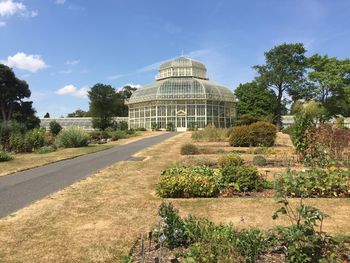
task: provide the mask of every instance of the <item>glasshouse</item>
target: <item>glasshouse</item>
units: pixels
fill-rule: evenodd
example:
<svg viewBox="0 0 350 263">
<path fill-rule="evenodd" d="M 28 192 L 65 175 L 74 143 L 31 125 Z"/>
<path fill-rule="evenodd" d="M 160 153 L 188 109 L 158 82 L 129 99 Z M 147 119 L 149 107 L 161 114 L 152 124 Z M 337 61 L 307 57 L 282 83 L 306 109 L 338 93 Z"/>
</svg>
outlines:
<svg viewBox="0 0 350 263">
<path fill-rule="evenodd" d="M 235 97 L 232 91 L 225 87 L 208 80 L 206 67 L 202 63 L 185 57 L 181 57 L 165 63 L 161 65 L 155 82 L 135 91 L 127 102 L 129 109 L 129 128 L 144 128 L 149 129 L 153 128 L 166 129 L 172 127 L 178 131 L 182 131 L 193 127 L 202 128 L 209 124 L 215 125 L 217 127 L 230 127 L 235 116 Z"/>
</svg>

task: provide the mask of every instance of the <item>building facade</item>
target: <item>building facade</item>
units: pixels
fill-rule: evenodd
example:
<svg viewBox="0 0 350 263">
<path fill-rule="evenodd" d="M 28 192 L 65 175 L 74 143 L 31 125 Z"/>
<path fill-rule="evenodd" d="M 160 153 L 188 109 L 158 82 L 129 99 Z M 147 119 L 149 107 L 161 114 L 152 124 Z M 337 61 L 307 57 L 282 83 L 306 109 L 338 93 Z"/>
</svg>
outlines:
<svg viewBox="0 0 350 263">
<path fill-rule="evenodd" d="M 178 131 L 182 131 L 193 127 L 203 128 L 209 124 L 222 128 L 231 126 L 236 115 L 235 104 L 236 99 L 232 91 L 225 87 L 210 81 L 207 77 L 207 71 L 205 65 L 199 62 L 185 57 L 181 57 L 165 63 L 160 66 L 159 72 L 154 83 L 147 85 L 135 91 L 126 103 L 129 108 L 129 128 L 143 128 L 150 129 L 156 126 L 161 129 L 165 129 L 172 126 Z"/>
</svg>

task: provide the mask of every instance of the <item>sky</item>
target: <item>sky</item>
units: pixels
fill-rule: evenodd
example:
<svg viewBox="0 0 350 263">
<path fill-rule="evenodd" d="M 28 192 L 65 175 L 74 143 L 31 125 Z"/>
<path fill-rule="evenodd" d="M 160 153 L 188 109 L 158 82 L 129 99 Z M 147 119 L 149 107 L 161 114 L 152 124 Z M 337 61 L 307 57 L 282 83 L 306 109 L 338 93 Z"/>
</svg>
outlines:
<svg viewBox="0 0 350 263">
<path fill-rule="evenodd" d="M 202 62 L 206 65 L 209 78 L 213 81 L 224 85 L 233 90 L 240 84 L 253 80 L 256 74 L 252 66 L 264 63 L 264 53 L 279 44 L 301 42 L 306 46 L 308 56 L 317 53 L 333 57 L 350 58 L 350 0 L 190 0 L 122 0 L 0 0 L 0 62 L 13 68 L 18 78 L 26 80 L 32 92 L 31 100 L 40 118 L 48 111 L 51 117 L 65 116 L 79 108 L 88 111 L 87 91 L 96 83 L 110 84 L 117 89 L 129 84 L 139 87 L 153 82 L 159 66 L 163 62 L 184 55 Z"/>
</svg>

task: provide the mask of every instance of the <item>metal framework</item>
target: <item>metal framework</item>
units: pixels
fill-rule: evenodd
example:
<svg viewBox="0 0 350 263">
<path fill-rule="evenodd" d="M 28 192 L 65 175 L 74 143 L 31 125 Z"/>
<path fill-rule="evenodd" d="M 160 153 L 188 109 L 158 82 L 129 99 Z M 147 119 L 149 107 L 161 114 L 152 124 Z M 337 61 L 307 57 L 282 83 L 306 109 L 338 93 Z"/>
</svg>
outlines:
<svg viewBox="0 0 350 263">
<path fill-rule="evenodd" d="M 185 57 L 182 57 L 165 63 L 160 66 L 159 73 L 156 78 L 156 82 L 146 86 L 134 92 L 128 101 L 126 102 L 129 108 L 129 128 L 142 128 L 151 129 L 152 124 L 156 123 L 160 129 L 165 129 L 170 122 L 178 130 L 185 130 L 190 127 L 204 128 L 207 124 L 212 124 L 218 127 L 230 127 L 236 114 L 235 109 L 235 97 L 232 91 L 225 87 L 210 81 L 207 77 L 205 66 L 201 63 Z"/>
</svg>

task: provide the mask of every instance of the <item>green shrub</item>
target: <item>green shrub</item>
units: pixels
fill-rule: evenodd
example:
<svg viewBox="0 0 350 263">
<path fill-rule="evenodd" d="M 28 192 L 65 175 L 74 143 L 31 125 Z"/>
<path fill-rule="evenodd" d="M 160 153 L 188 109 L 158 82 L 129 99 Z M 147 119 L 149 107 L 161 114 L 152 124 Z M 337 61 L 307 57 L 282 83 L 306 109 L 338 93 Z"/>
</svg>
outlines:
<svg viewBox="0 0 350 263">
<path fill-rule="evenodd" d="M 258 147 L 253 150 L 253 154 L 261 154 L 265 155 L 271 153 L 271 148 L 267 147 Z"/>
<path fill-rule="evenodd" d="M 244 125 L 242 125 L 234 128 L 229 138 L 229 143 L 231 146 L 240 147 L 247 147 L 252 146 L 253 139 L 252 138 L 250 126 Z"/>
<path fill-rule="evenodd" d="M 13 160 L 14 158 L 12 155 L 4 151 L 0 150 L 0 162 L 4 162 Z"/>
<path fill-rule="evenodd" d="M 126 132 L 121 130 L 116 130 L 118 131 L 115 131 L 111 133 L 110 132 L 111 138 L 112 141 L 117 141 L 117 140 L 126 138 Z"/>
<path fill-rule="evenodd" d="M 122 121 L 118 123 L 118 125 L 119 129 L 123 131 L 128 129 L 128 123 L 126 121 Z"/>
<path fill-rule="evenodd" d="M 32 151 L 41 147 L 44 146 L 45 142 L 45 131 L 42 129 L 35 128 L 35 129 L 29 131 L 24 134 L 22 133 L 16 132 L 11 134 L 7 148 L 12 151 L 17 152 L 32 152 Z"/>
<path fill-rule="evenodd" d="M 56 138 L 56 142 L 59 147 L 69 148 L 82 147 L 87 146 L 88 144 L 89 136 L 87 132 L 82 129 L 78 127 L 69 127 L 69 128 L 62 130 Z"/>
<path fill-rule="evenodd" d="M 253 165 L 260 166 L 265 166 L 267 165 L 267 161 L 265 157 L 261 155 L 258 155 L 254 156 L 254 157 L 252 161 Z"/>
<path fill-rule="evenodd" d="M 260 121 L 250 125 L 250 131 L 253 141 L 252 146 L 260 146 L 269 147 L 274 145 L 275 137 L 276 139 L 277 130 L 276 126 L 271 123 L 267 122 Z"/>
<path fill-rule="evenodd" d="M 161 197 L 173 198 L 177 198 L 204 197 L 212 197 L 217 195 L 219 191 L 218 181 L 211 168 L 205 167 L 195 167 L 191 168 L 179 167 L 175 167 L 164 170 L 158 181 L 156 188 L 157 194 Z"/>
<path fill-rule="evenodd" d="M 227 129 L 221 128 L 217 128 L 213 125 L 209 125 L 204 128 L 205 129 L 199 130 L 197 130 L 192 133 L 192 139 L 196 141 L 205 141 L 214 142 L 225 141 L 227 138 Z"/>
<path fill-rule="evenodd" d="M 226 166 L 221 169 L 220 185 L 223 187 L 231 187 L 237 191 L 241 192 L 252 191 L 262 191 L 267 186 L 266 181 L 258 172 L 256 168 L 251 166 Z"/>
<path fill-rule="evenodd" d="M 101 132 L 96 130 L 89 133 L 89 135 L 91 140 L 99 140 L 101 137 Z"/>
<path fill-rule="evenodd" d="M 169 122 L 170 123 L 167 123 L 166 127 L 166 131 L 175 131 L 175 128 L 173 123 Z"/>
<path fill-rule="evenodd" d="M 230 153 L 220 157 L 218 160 L 218 166 L 222 168 L 228 166 L 239 166 L 244 164 L 244 162 L 242 158 L 238 155 L 234 153 Z"/>
<path fill-rule="evenodd" d="M 129 135 L 134 135 L 135 134 L 135 130 L 133 129 L 128 129 L 130 130 L 126 130 L 126 134 Z"/>
<path fill-rule="evenodd" d="M 185 144 L 181 147 L 180 153 L 181 151 L 181 155 L 194 155 L 199 154 L 199 150 L 197 146 L 193 144 L 189 143 Z"/>
<path fill-rule="evenodd" d="M 51 146 L 44 146 L 38 149 L 37 151 L 39 154 L 43 154 L 50 153 L 56 151 L 56 148 L 54 146 L 50 145 Z"/>
<path fill-rule="evenodd" d="M 35 128 L 35 129 L 29 131 L 25 134 L 25 138 L 27 142 L 28 145 L 33 149 L 37 149 L 45 145 L 45 130 L 39 128 Z"/>
<path fill-rule="evenodd" d="M 252 146 L 269 147 L 273 145 L 277 134 L 276 126 L 268 122 L 259 121 L 248 126 L 245 125 L 236 127 L 233 130 L 229 138 L 229 142 L 231 146 L 246 147 Z"/>
<path fill-rule="evenodd" d="M 136 131 L 147 131 L 147 129 L 143 127 L 139 127 L 141 128 L 136 128 Z"/>
<path fill-rule="evenodd" d="M 348 197 L 350 196 L 350 172 L 341 170 L 329 170 L 316 169 L 299 172 L 297 171 L 288 171 L 281 176 L 276 180 L 276 189 L 281 195 L 285 195 L 295 197 L 337 197 L 341 196 Z"/>
<path fill-rule="evenodd" d="M 49 129 L 52 134 L 56 136 L 57 136 L 62 129 L 62 126 L 56 121 L 51 121 L 49 124 Z"/>
<path fill-rule="evenodd" d="M 200 166 L 215 167 L 217 166 L 217 162 L 216 161 L 205 157 L 197 156 L 187 156 L 187 158 L 180 161 L 178 163 L 179 166 L 187 167 L 196 166 Z"/>
<path fill-rule="evenodd" d="M 160 129 L 159 124 L 157 123 L 152 123 L 151 126 L 152 131 L 159 131 Z"/>
</svg>

